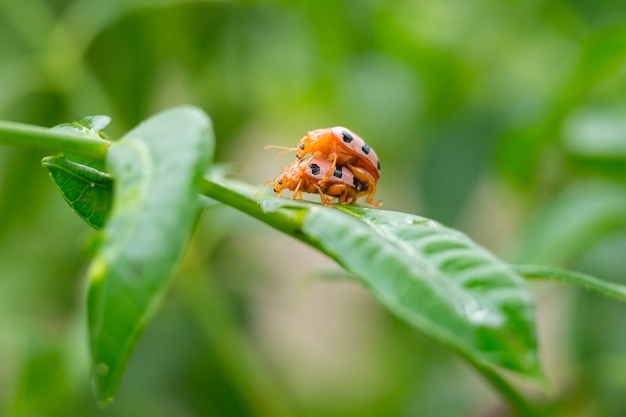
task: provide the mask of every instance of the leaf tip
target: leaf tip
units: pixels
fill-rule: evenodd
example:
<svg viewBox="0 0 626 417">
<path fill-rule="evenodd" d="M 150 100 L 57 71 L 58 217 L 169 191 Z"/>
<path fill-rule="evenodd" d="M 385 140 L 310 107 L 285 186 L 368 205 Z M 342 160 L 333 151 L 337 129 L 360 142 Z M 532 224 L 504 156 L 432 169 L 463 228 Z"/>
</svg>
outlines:
<svg viewBox="0 0 626 417">
<path fill-rule="evenodd" d="M 111 368 L 107 364 L 103 362 L 98 363 L 94 363 L 92 370 L 92 381 L 94 393 L 95 396 L 101 409 L 107 408 L 115 400 L 111 392 L 110 380 Z"/>
</svg>

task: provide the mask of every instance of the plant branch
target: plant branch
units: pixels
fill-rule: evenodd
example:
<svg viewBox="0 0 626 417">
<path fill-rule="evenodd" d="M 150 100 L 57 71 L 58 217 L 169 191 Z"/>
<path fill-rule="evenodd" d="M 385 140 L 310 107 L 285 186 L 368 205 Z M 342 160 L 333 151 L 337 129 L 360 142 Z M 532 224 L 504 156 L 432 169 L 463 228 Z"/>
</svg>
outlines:
<svg viewBox="0 0 626 417">
<path fill-rule="evenodd" d="M 511 408 L 515 411 L 515 415 L 522 417 L 542 417 L 546 415 L 545 411 L 529 401 L 523 396 L 502 376 L 491 366 L 477 361 L 461 352 L 459 353 L 479 372 L 488 380 L 491 384 L 507 401 Z"/>
<path fill-rule="evenodd" d="M 202 194 L 222 203 L 230 206 L 263 222 L 279 230 L 308 244 L 312 244 L 307 235 L 301 233 L 302 221 L 301 210 L 277 210 L 270 213 L 264 210 L 262 204 L 250 196 L 254 190 L 247 184 L 229 181 L 227 187 L 215 181 L 204 179 L 202 186 Z"/>
<path fill-rule="evenodd" d="M 0 144 L 8 145 L 33 147 L 42 149 L 87 157 L 102 160 L 106 157 L 106 154 L 111 142 L 104 140 L 81 135 L 74 135 L 69 133 L 32 125 L 4 121 L 0 121 Z"/>
<path fill-rule="evenodd" d="M 622 302 L 626 301 L 626 286 L 621 284 L 604 281 L 587 274 L 547 266 L 533 265 L 512 265 L 515 271 L 526 278 L 531 279 L 548 279 L 579 286 L 588 290 L 594 291 L 607 297 L 615 299 Z"/>
</svg>

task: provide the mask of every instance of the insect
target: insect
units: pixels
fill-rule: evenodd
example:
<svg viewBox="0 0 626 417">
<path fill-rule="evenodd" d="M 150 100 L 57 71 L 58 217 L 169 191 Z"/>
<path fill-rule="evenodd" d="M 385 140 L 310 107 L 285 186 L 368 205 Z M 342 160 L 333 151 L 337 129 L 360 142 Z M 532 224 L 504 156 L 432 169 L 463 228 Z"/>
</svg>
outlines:
<svg viewBox="0 0 626 417">
<path fill-rule="evenodd" d="M 376 153 L 361 137 L 344 127 L 339 126 L 310 131 L 300 140 L 294 148 L 287 148 L 279 146 L 267 146 L 266 149 L 271 148 L 285 149 L 276 156 L 279 156 L 286 152 L 295 151 L 297 159 L 301 159 L 310 154 L 312 158 L 322 158 L 333 162 L 322 180 L 322 185 L 327 181 L 337 165 L 347 167 L 359 181 L 367 185 L 369 192 L 366 202 L 373 206 L 380 206 L 382 202 L 374 203 L 373 200 L 376 189 L 376 183 L 380 176 L 380 162 Z"/>
<path fill-rule="evenodd" d="M 293 191 L 292 199 L 303 199 L 303 193 L 319 193 L 321 201 L 326 206 L 333 206 L 328 202 L 337 198 L 340 204 L 350 204 L 360 197 L 370 193 L 366 184 L 362 182 L 347 169 L 339 165 L 335 166 L 334 171 L 330 172 L 332 164 L 330 161 L 318 158 L 298 159 L 292 164 L 284 168 L 282 173 L 273 181 L 268 181 L 263 185 L 274 184 L 273 190 L 281 197 L 285 189 Z"/>
</svg>

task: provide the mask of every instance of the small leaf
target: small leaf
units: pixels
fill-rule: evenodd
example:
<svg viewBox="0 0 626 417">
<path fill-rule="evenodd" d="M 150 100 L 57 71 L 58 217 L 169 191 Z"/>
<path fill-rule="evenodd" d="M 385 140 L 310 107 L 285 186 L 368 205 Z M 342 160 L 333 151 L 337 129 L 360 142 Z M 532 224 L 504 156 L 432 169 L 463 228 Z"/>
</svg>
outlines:
<svg viewBox="0 0 626 417">
<path fill-rule="evenodd" d="M 97 229 L 101 229 L 105 222 L 111 209 L 113 190 L 113 181 L 111 176 L 94 168 L 74 162 L 61 156 L 49 156 L 42 159 L 42 165 L 49 169 L 50 175 L 64 198 L 74 211 L 90 225 Z"/>
<path fill-rule="evenodd" d="M 107 158 L 107 167 L 115 178 L 114 198 L 112 212 L 102 237 L 102 245 L 88 272 L 89 282 L 88 305 L 89 325 L 96 394 L 101 401 L 110 401 L 116 390 L 135 345 L 144 327 L 154 312 L 176 270 L 192 231 L 200 206 L 198 195 L 203 174 L 208 166 L 213 147 L 213 136 L 210 120 L 201 110 L 191 107 L 179 107 L 161 113 L 140 124 L 111 146 Z"/>
<path fill-rule="evenodd" d="M 64 198 L 74 211 L 90 225 L 98 230 L 102 228 L 111 209 L 112 193 L 112 177 L 102 171 L 103 165 L 102 161 L 75 156 L 67 156 L 60 155 L 45 157 L 42 161 L 42 165 L 49 169 L 51 177 Z M 55 126 L 51 130 L 98 139 L 107 137 L 100 131 L 108 125 L 111 119 L 107 116 L 88 116 L 80 120 Z"/>
<path fill-rule="evenodd" d="M 110 123 L 111 119 L 109 116 L 99 115 L 94 116 L 87 116 L 80 120 L 70 123 L 66 123 L 55 126 L 51 129 L 61 131 L 77 134 L 81 134 L 96 138 L 106 138 L 106 135 L 101 130 L 105 128 Z"/>
</svg>

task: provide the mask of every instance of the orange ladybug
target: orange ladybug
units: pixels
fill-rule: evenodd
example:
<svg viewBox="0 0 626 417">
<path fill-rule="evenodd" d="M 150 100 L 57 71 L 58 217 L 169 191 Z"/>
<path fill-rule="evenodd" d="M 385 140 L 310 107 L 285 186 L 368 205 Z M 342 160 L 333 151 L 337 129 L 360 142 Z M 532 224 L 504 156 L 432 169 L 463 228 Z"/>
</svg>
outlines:
<svg viewBox="0 0 626 417">
<path fill-rule="evenodd" d="M 269 146 L 265 149 L 272 148 L 285 149 L 285 152 L 295 151 L 297 158 L 302 159 L 309 154 L 314 158 L 322 158 L 331 161 L 332 165 L 326 175 L 331 174 L 337 165 L 346 166 L 358 180 L 366 184 L 371 193 L 366 202 L 374 206 L 378 206 L 382 203 L 373 203 L 373 199 L 376 189 L 376 183 L 380 176 L 380 162 L 376 153 L 361 137 L 345 127 L 337 126 L 338 127 L 327 128 L 310 131 L 300 140 L 294 148 L 288 148 L 277 146 Z M 322 181 L 327 181 L 330 177 L 325 177 Z"/>
<path fill-rule="evenodd" d="M 264 185 L 274 184 L 273 190 L 281 197 L 285 189 L 293 191 L 292 199 L 303 199 L 303 193 L 319 193 L 322 204 L 332 207 L 329 201 L 337 198 L 340 204 L 350 204 L 360 197 L 371 193 L 366 184 L 362 182 L 347 169 L 339 165 L 335 166 L 334 171 L 331 172 L 332 165 L 330 161 L 318 158 L 311 158 L 306 160 L 297 160 L 292 164 L 284 168 L 282 173 L 273 181 L 269 181 Z"/>
</svg>

